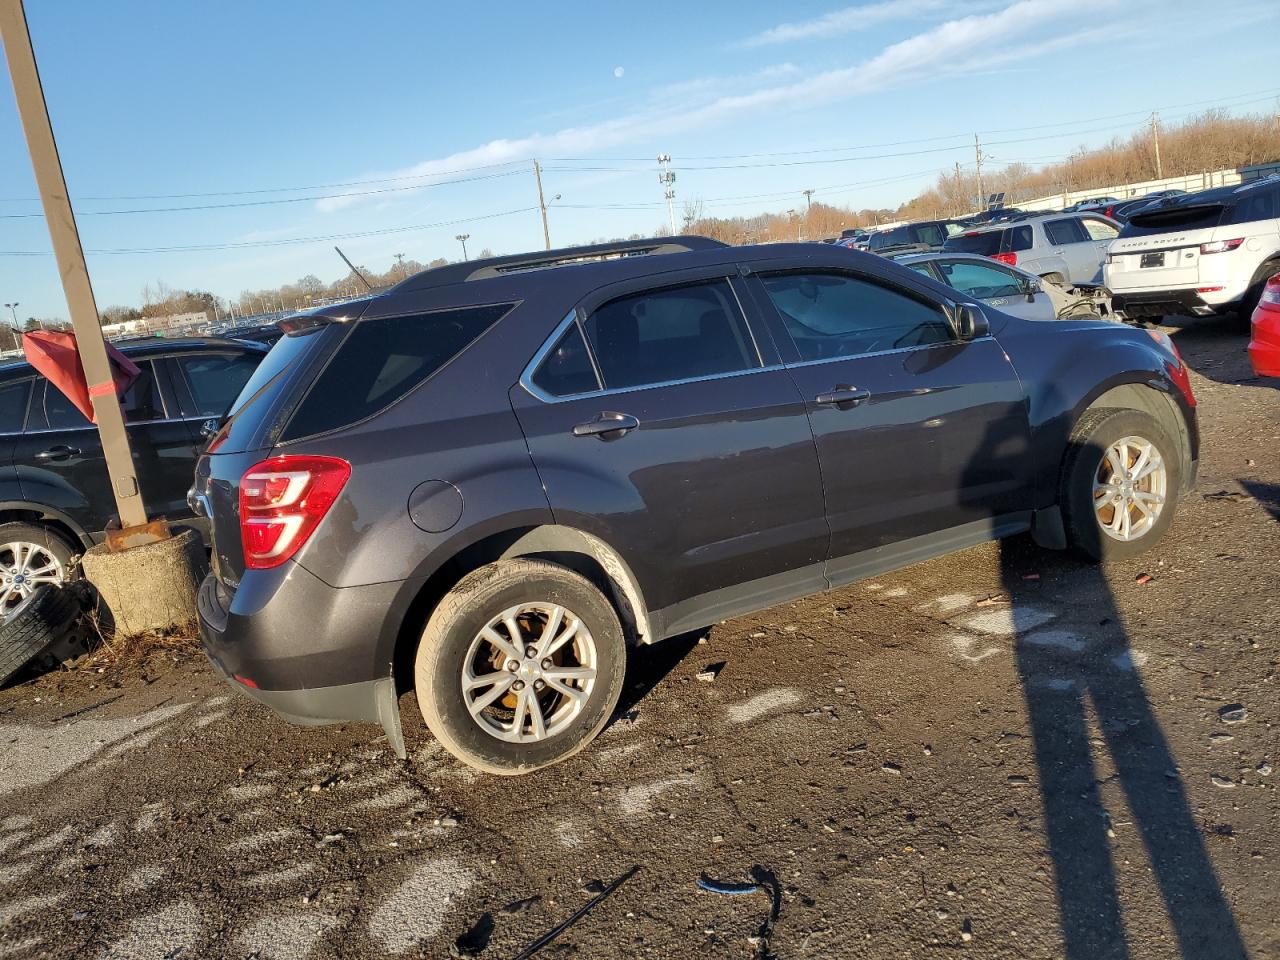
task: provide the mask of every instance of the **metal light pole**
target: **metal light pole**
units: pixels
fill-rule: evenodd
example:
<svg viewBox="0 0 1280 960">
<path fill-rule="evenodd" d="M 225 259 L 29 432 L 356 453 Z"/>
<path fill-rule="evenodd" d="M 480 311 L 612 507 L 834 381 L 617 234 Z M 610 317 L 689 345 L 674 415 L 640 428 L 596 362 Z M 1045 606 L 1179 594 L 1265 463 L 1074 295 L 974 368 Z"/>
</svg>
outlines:
<svg viewBox="0 0 1280 960">
<path fill-rule="evenodd" d="M 468 260 L 466 245 L 466 241 L 470 238 L 470 233 L 460 234 L 455 236 L 455 239 L 461 243 L 463 253 L 464 261 Z"/>
<path fill-rule="evenodd" d="M 21 304 L 17 302 L 12 303 L 7 303 L 3 305 L 6 308 L 11 310 L 12 324 L 15 329 L 17 328 L 17 322 L 16 307 Z"/>
<path fill-rule="evenodd" d="M 148 521 L 134 467 L 132 452 L 99 320 L 99 316 L 37 68 L 22 0 L 0 0 L 0 33 L 52 243 L 103 448 L 104 456 L 122 528 L 143 527 Z"/>
</svg>

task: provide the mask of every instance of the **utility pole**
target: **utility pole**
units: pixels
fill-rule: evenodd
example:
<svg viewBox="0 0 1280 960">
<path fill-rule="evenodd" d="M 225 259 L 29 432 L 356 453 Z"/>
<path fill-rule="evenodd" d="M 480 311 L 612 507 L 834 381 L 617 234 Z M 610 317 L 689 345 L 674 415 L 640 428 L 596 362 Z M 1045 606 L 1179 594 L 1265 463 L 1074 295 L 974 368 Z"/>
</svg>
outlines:
<svg viewBox="0 0 1280 960">
<path fill-rule="evenodd" d="M 1151 118 L 1151 127 L 1154 146 L 1156 173 L 1156 179 L 1163 179 L 1162 166 L 1160 152 L 1158 120 L 1157 113 L 1153 111 Z"/>
<path fill-rule="evenodd" d="M 544 237 L 544 249 L 551 250 L 547 209 L 547 205 L 545 201 L 541 177 L 541 170 L 539 161 L 533 160 L 533 168 L 537 187 L 539 207 L 541 215 Z"/>
<path fill-rule="evenodd" d="M 467 253 L 466 242 L 470 237 L 469 233 L 455 235 L 455 239 L 461 242 L 464 259 L 465 262 L 469 259 Z"/>
<path fill-rule="evenodd" d="M 133 456 L 81 244 L 39 76 L 22 0 L 0 0 L 0 38 L 3 44 L 49 232 L 68 307 L 101 441 L 106 465 L 121 525 L 126 530 L 148 524 L 147 515 L 135 472 Z"/>
<path fill-rule="evenodd" d="M 671 156 L 667 154 L 660 154 L 657 159 L 662 168 L 662 172 L 658 176 L 658 182 L 663 185 L 665 189 L 664 194 L 668 208 L 670 232 L 673 237 L 677 234 L 674 207 L 675 191 L 673 185 L 676 179 L 676 174 L 670 170 Z"/>
<path fill-rule="evenodd" d="M 811 189 L 802 190 L 802 194 L 806 197 L 806 215 L 811 209 L 811 199 L 812 195 L 815 191 Z"/>
<path fill-rule="evenodd" d="M 975 149 L 976 171 L 979 195 L 979 211 L 985 210 L 987 202 L 982 173 L 982 163 L 983 157 L 979 135 L 975 132 Z"/>
</svg>

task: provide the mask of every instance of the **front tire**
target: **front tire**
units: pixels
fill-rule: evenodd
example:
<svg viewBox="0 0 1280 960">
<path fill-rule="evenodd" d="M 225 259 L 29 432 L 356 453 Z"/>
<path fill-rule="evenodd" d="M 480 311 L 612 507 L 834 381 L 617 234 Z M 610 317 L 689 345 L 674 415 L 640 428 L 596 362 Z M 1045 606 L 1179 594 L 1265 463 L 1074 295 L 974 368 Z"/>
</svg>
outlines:
<svg viewBox="0 0 1280 960">
<path fill-rule="evenodd" d="M 1129 409 L 1088 410 L 1073 431 L 1064 463 L 1060 498 L 1070 545 L 1095 561 L 1123 560 L 1143 554 L 1160 541 L 1172 522 L 1181 486 L 1180 452 L 1164 427 L 1148 413 Z"/>
<path fill-rule="evenodd" d="M 568 758 L 588 745 L 606 725 L 621 695 L 626 665 L 626 644 L 616 612 L 604 595 L 581 574 L 547 561 L 521 558 L 487 565 L 465 576 L 433 611 L 420 641 L 415 664 L 416 690 L 422 715 L 429 729 L 450 753 L 472 767 L 498 775 L 522 775 Z"/>
<path fill-rule="evenodd" d="M 79 551 L 60 535 L 49 528 L 38 524 L 23 522 L 0 523 L 0 616 L 7 615 L 42 585 L 61 586 L 75 577 L 73 559 Z"/>
</svg>

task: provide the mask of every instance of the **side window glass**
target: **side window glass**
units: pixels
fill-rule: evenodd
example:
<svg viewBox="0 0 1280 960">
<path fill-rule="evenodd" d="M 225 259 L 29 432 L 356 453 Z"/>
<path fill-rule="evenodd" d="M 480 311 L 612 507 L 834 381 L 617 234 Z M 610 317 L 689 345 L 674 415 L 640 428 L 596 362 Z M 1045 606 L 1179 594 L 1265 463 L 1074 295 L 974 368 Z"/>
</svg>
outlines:
<svg viewBox="0 0 1280 960">
<path fill-rule="evenodd" d="M 53 430 L 89 428 L 91 424 L 67 397 L 55 386 L 46 380 L 43 384 L 42 396 L 37 396 L 38 406 L 34 402 L 28 421 L 29 429 L 49 429 Z M 155 381 L 153 366 L 149 360 L 138 363 L 141 373 L 120 400 L 127 424 L 143 422 L 164 418 L 164 412 Z"/>
<path fill-rule="evenodd" d="M 254 353 L 231 356 L 224 355 L 184 356 L 176 358 L 187 379 L 195 406 L 194 410 L 183 412 L 190 416 L 213 417 L 225 414 L 261 360 L 263 355 Z"/>
<path fill-rule="evenodd" d="M 27 410 L 27 403 L 32 381 L 24 380 L 0 388 L 0 434 L 17 434 L 23 431 Z"/>
<path fill-rule="evenodd" d="M 646 292 L 612 301 L 593 312 L 584 325 L 606 389 L 617 389 L 714 375 L 758 368 L 761 363 L 728 281 L 719 281 Z"/>
<path fill-rule="evenodd" d="M 916 231 L 919 243 L 932 246 L 940 246 L 946 239 L 942 228 L 935 224 L 930 224 L 919 227 Z"/>
<path fill-rule="evenodd" d="M 941 308 L 884 286 L 844 275 L 789 273 L 763 277 L 763 283 L 802 359 L 806 361 L 846 357 L 944 342 L 952 339 L 952 327 Z"/>
<path fill-rule="evenodd" d="M 575 395 L 594 391 L 600 388 L 580 327 L 574 322 L 565 331 L 538 367 L 531 379 L 532 383 L 547 394 L 558 397 Z"/>
<path fill-rule="evenodd" d="M 1071 218 L 1045 222 L 1044 228 L 1050 243 L 1054 245 L 1062 245 L 1085 241 L 1089 238 L 1080 225 L 1078 220 Z"/>
<path fill-rule="evenodd" d="M 1015 296 L 1022 292 L 1021 284 L 1015 275 L 998 267 L 965 261 L 947 261 L 940 264 L 950 286 L 977 299 Z"/>
<path fill-rule="evenodd" d="M 1118 230 L 1106 222 L 1086 217 L 1082 222 L 1085 230 L 1091 240 L 1100 241 L 1106 241 L 1114 239 L 1118 236 Z"/>
<path fill-rule="evenodd" d="M 1009 251 L 1016 252 L 1032 249 L 1034 243 L 1032 227 L 1029 225 L 1024 225 L 1013 229 L 1010 233 L 1011 237 Z"/>
</svg>

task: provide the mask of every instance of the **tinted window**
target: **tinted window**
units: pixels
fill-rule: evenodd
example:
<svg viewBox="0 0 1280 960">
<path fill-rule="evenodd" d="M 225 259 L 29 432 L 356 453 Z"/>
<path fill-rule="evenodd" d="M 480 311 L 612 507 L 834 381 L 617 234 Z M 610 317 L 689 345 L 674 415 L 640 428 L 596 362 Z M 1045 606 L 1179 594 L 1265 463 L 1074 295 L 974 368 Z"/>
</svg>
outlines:
<svg viewBox="0 0 1280 960">
<path fill-rule="evenodd" d="M 1086 218 L 1081 222 L 1090 239 L 1095 240 L 1112 240 L 1118 236 L 1118 230 L 1110 224 L 1100 220 L 1090 218 Z"/>
<path fill-rule="evenodd" d="M 0 433 L 19 433 L 23 430 L 27 409 L 27 401 L 32 380 L 23 380 L 0 388 Z"/>
<path fill-rule="evenodd" d="M 720 281 L 647 292 L 613 301 L 595 311 L 584 325 L 606 388 L 615 389 L 740 371 L 760 366 L 759 359 L 728 282 Z"/>
<path fill-rule="evenodd" d="M 511 303 L 449 310 L 409 316 L 358 321 L 309 390 L 287 427 L 283 439 L 294 439 L 352 424 L 375 413 L 404 396 L 455 357 L 510 310 Z"/>
<path fill-rule="evenodd" d="M 197 356 L 186 356 L 175 358 L 186 376 L 195 405 L 194 411 L 183 411 L 192 416 L 217 417 L 227 412 L 262 358 L 261 354 L 253 353 L 233 356 L 221 355 Z"/>
<path fill-rule="evenodd" d="M 1022 284 L 1020 278 L 1010 272 L 995 266 L 960 260 L 962 261 L 941 261 L 938 265 L 948 285 L 975 298 L 989 298 L 1015 296 L 1022 293 Z"/>
<path fill-rule="evenodd" d="M 1214 228 L 1226 218 L 1229 223 L 1229 208 L 1221 203 L 1210 202 L 1134 212 L 1121 232 L 1121 237 L 1143 236 L 1179 230 L 1193 230 Z"/>
<path fill-rule="evenodd" d="M 599 384 L 579 326 L 575 323 L 569 326 L 539 366 L 531 378 L 534 385 L 552 396 L 569 396 L 599 390 Z"/>
<path fill-rule="evenodd" d="M 1259 190 L 1255 189 L 1244 194 L 1241 199 L 1230 212 L 1228 217 L 1224 218 L 1224 223 L 1242 224 L 1255 221 L 1275 218 L 1277 214 L 1275 207 L 1275 190 Z"/>
<path fill-rule="evenodd" d="M 1085 241 L 1089 238 L 1077 219 L 1070 218 L 1044 222 L 1044 229 L 1050 245 L 1062 245 Z"/>
<path fill-rule="evenodd" d="M 939 225 L 935 224 L 927 224 L 916 228 L 917 242 L 932 246 L 938 246 L 942 245 L 946 238 L 943 228 Z"/>
<path fill-rule="evenodd" d="M 964 234 L 947 239 L 943 246 L 944 251 L 971 253 L 986 256 L 990 256 L 1000 251 L 1002 231 L 998 230 L 984 232 Z"/>
<path fill-rule="evenodd" d="M 952 338 L 951 326 L 941 308 L 880 285 L 847 276 L 826 274 L 783 274 L 763 278 L 764 284 L 803 360 L 815 360 L 857 355 L 942 342 Z"/>
<path fill-rule="evenodd" d="M 914 242 L 907 226 L 882 231 L 872 235 L 869 241 L 869 248 L 875 250 L 894 245 Z"/>
<path fill-rule="evenodd" d="M 1015 252 L 1032 249 L 1033 244 L 1033 232 L 1030 225 L 1024 225 L 1005 231 L 1006 243 L 1005 252 Z"/>
<path fill-rule="evenodd" d="M 89 428 L 91 424 L 63 393 L 51 383 L 44 381 L 43 395 L 37 395 L 28 419 L 28 429 L 70 429 Z M 165 418 L 164 409 L 156 387 L 152 362 L 146 361 L 136 363 L 142 372 L 121 398 L 121 404 L 127 423 L 136 423 Z"/>
</svg>

